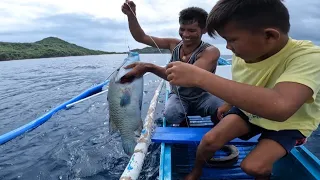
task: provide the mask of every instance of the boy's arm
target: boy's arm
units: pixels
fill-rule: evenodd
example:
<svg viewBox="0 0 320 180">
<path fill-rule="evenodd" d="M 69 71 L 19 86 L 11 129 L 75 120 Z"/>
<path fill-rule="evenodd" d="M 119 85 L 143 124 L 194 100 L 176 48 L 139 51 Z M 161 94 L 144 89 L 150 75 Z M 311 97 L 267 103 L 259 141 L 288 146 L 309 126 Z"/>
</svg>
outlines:
<svg viewBox="0 0 320 180">
<path fill-rule="evenodd" d="M 166 73 L 169 74 L 168 79 L 172 84 L 188 86 L 197 86 L 233 105 L 248 112 L 267 119 L 281 122 L 286 120 L 296 112 L 304 103 L 313 101 L 318 93 L 320 86 L 320 62 L 318 59 L 319 53 L 315 53 L 310 55 L 306 55 L 300 58 L 296 58 L 289 63 L 284 73 L 279 78 L 274 88 L 266 88 L 249 85 L 232 81 L 218 76 L 198 68 L 177 62 L 172 63 L 169 65 Z M 186 75 L 182 78 L 180 74 L 184 74 Z M 187 70 L 189 74 L 184 73 Z M 193 75 L 197 73 L 197 77 Z"/>
<path fill-rule="evenodd" d="M 202 78 L 199 82 L 200 87 L 212 93 L 243 110 L 262 117 L 268 119 L 281 122 L 286 120 L 294 114 L 304 103 L 311 102 L 315 99 L 320 87 L 320 68 L 319 53 L 314 53 L 296 58 L 289 62 L 284 73 L 279 77 L 273 89 L 258 87 L 232 81 L 204 72 L 201 73 L 207 78 Z"/>
<path fill-rule="evenodd" d="M 286 120 L 296 112 L 306 101 L 312 97 L 313 91 L 308 87 L 304 85 L 292 82 L 283 82 L 279 83 L 272 89 L 265 88 L 239 83 L 229 80 L 220 77 L 203 71 L 202 74 L 203 74 L 202 79 L 199 83 L 199 87 L 217 96 L 231 104 L 232 104 L 243 110 L 270 120 L 277 121 L 281 122 Z"/>
</svg>

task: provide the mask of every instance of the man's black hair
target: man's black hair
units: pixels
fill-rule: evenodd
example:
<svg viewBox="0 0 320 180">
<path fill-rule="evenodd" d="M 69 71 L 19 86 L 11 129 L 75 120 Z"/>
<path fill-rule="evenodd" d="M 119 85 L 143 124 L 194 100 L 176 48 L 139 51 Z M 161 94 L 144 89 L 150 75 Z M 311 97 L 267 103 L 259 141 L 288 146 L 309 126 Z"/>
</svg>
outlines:
<svg viewBox="0 0 320 180">
<path fill-rule="evenodd" d="M 206 22 L 208 15 L 208 14 L 204 9 L 197 7 L 188 7 L 190 8 L 183 9 L 179 14 L 179 23 L 182 24 L 191 24 L 197 22 L 200 28 L 203 29 L 206 27 Z"/>
</svg>

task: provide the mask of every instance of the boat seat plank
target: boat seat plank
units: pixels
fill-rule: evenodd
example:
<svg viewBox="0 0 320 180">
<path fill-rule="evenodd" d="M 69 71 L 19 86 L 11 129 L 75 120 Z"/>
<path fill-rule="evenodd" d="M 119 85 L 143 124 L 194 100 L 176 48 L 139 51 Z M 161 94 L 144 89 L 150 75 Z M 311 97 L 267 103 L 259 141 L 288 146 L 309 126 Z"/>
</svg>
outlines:
<svg viewBox="0 0 320 180">
<path fill-rule="evenodd" d="M 157 143 L 178 144 L 188 144 L 199 143 L 204 135 L 205 134 L 210 130 L 212 129 L 210 128 L 198 128 L 178 127 L 157 127 L 155 130 L 153 135 L 151 139 L 153 143 Z M 228 144 L 239 145 L 253 145 L 257 144 L 259 136 L 261 135 L 256 135 L 258 136 L 253 137 L 247 141 L 236 138 L 229 142 Z"/>
</svg>

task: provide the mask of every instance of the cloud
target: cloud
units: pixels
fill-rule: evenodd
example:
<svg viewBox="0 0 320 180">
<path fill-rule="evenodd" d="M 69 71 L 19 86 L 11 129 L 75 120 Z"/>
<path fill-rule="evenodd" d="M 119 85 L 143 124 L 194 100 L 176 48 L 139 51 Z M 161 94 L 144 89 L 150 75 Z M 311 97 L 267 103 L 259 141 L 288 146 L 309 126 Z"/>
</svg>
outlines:
<svg viewBox="0 0 320 180">
<path fill-rule="evenodd" d="M 70 0 L 0 0 L 0 21 L 2 24 L 0 28 L 0 41 L 15 42 L 33 42 L 49 36 L 55 36 L 70 42 L 87 48 L 111 51 L 126 51 L 129 44 L 131 49 L 145 47 L 145 45 L 134 41 L 128 29 L 127 18 L 121 11 L 121 6 L 124 1 L 117 1 L 95 0 L 88 1 Z M 194 0 L 178 0 L 174 1 L 162 0 L 135 0 L 137 7 L 137 16 L 141 26 L 147 34 L 162 37 L 174 37 L 179 38 L 178 33 L 178 16 L 181 9 L 191 6 L 197 6 L 209 11 L 217 1 L 205 0 L 198 1 Z M 320 1 L 316 0 L 308 0 L 308 3 L 294 0 L 286 0 L 285 3 L 289 10 L 291 17 L 291 29 L 290 34 L 293 38 L 302 39 L 309 39 L 320 45 L 320 37 L 317 33 L 317 27 L 320 27 L 320 12 L 315 8 L 320 6 Z M 231 52 L 225 48 L 226 42 L 221 38 L 213 39 L 205 35 L 204 40 L 213 44 L 219 48 L 222 54 L 231 54 Z"/>
<path fill-rule="evenodd" d="M 290 15 L 290 24 L 291 22 L 290 36 L 297 39 L 305 39 L 313 41 L 315 44 L 320 45 L 320 36 L 318 32 L 318 27 L 320 27 L 320 12 L 318 8 L 320 7 L 320 1 L 316 0 L 312 0 L 304 1 L 300 1 L 288 0 L 285 3 L 289 11 Z"/>
</svg>

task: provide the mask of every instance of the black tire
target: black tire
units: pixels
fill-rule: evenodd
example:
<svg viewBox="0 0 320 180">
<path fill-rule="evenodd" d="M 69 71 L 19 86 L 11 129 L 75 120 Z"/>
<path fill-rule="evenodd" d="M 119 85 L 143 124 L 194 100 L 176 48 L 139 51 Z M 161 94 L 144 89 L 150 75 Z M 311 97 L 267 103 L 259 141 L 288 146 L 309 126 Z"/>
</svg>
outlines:
<svg viewBox="0 0 320 180">
<path fill-rule="evenodd" d="M 236 146 L 232 145 L 226 145 L 219 149 L 225 152 L 230 153 L 228 156 L 217 158 L 212 158 L 207 162 L 209 167 L 221 168 L 224 167 L 230 167 L 236 163 L 238 162 L 239 152 L 238 148 Z"/>
</svg>

